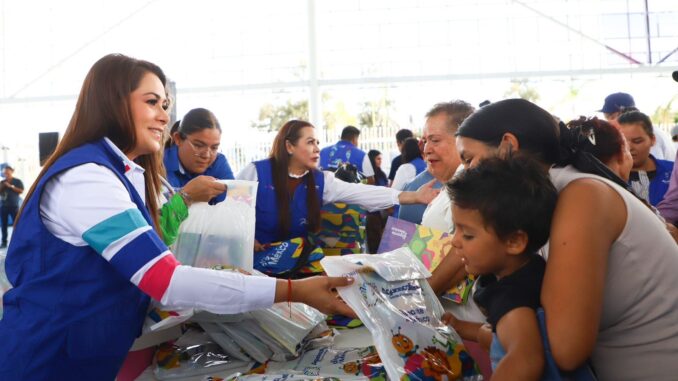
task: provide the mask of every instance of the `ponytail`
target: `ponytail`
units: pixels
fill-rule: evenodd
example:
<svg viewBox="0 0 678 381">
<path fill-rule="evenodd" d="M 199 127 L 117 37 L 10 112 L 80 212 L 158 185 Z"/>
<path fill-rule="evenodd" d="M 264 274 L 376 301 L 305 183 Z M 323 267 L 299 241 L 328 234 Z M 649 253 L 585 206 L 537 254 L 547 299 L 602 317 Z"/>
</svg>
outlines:
<svg viewBox="0 0 678 381">
<path fill-rule="evenodd" d="M 613 182 L 637 196 L 630 186 L 607 166 L 592 154 L 593 148 L 597 144 L 594 126 L 599 122 L 596 117 L 588 119 L 582 118 L 572 121 L 566 125 L 562 122 L 559 123 L 560 141 L 559 159 L 556 163 L 556 166 L 563 167 L 567 165 L 571 165 L 581 172 L 597 175 Z"/>
</svg>

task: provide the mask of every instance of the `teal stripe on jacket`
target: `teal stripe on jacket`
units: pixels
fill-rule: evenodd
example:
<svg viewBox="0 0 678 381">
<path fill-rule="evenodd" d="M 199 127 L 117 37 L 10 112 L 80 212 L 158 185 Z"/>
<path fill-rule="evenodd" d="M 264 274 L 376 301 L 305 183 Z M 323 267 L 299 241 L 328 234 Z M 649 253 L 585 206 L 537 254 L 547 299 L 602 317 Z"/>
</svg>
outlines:
<svg viewBox="0 0 678 381">
<path fill-rule="evenodd" d="M 89 229 L 83 234 L 83 238 L 94 250 L 100 254 L 112 243 L 122 238 L 138 228 L 148 226 L 148 224 L 138 209 L 128 209 L 101 222 Z"/>
</svg>

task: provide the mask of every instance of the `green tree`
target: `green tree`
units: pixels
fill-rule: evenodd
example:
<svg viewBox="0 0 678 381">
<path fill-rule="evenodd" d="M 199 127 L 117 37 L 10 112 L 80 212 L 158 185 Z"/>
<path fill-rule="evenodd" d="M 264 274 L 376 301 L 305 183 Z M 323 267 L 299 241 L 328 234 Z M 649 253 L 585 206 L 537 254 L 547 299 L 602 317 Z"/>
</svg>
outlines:
<svg viewBox="0 0 678 381">
<path fill-rule="evenodd" d="M 653 124 L 659 127 L 666 126 L 671 127 L 674 123 L 678 122 L 678 112 L 673 110 L 673 103 L 678 97 L 678 96 L 674 96 L 673 98 L 669 100 L 667 104 L 662 106 L 658 106 L 654 112 L 651 117 Z"/>
<path fill-rule="evenodd" d="M 284 104 L 276 106 L 270 103 L 266 103 L 260 108 L 258 120 L 252 123 L 252 127 L 268 131 L 269 132 L 276 131 L 284 125 L 288 120 L 295 119 L 308 120 L 309 116 L 308 105 L 308 100 L 301 100 L 297 101 L 287 100 Z"/>
<path fill-rule="evenodd" d="M 369 128 L 377 126 L 397 125 L 397 122 L 390 116 L 395 110 L 395 102 L 388 98 L 388 94 L 384 92 L 380 99 L 376 100 L 366 101 L 362 103 L 362 109 L 358 116 L 358 120 L 361 127 L 365 127 Z"/>
<path fill-rule="evenodd" d="M 504 94 L 504 98 L 512 98 L 516 97 L 528 100 L 528 101 L 535 102 L 539 100 L 540 96 L 537 90 L 529 84 L 529 79 L 512 79 L 511 84 L 509 88 Z"/>
</svg>

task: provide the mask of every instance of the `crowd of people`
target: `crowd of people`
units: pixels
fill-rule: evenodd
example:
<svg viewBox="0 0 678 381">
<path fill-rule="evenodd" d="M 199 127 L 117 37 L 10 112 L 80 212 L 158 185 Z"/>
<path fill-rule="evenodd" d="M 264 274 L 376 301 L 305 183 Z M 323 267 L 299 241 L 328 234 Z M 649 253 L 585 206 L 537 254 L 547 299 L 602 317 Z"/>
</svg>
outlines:
<svg viewBox="0 0 678 381">
<path fill-rule="evenodd" d="M 388 215 L 452 234 L 452 247 L 428 281 L 438 295 L 470 276 L 477 277 L 472 299 L 449 310 L 445 319 L 467 342 L 476 342 L 491 355 L 495 379 L 539 380 L 550 371 L 573 371 L 588 365 L 599 380 L 672 380 L 678 372 L 678 257 L 678 171 L 675 146 L 626 93 L 614 93 L 604 99 L 603 119 L 587 117 L 565 122 L 528 100 L 506 99 L 476 107 L 460 99 L 436 104 L 427 112 L 422 137 L 403 129 L 395 135 L 400 155 L 393 159 L 388 176 L 381 167 L 381 151 L 359 149 L 360 129 L 347 125 L 337 143 L 321 150 L 314 125 L 304 120 L 290 120 L 279 128 L 268 158 L 250 163 L 235 177 L 224 154 L 218 153 L 223 131 L 213 112 L 200 108 L 191 110 L 170 128 L 165 73 L 153 63 L 115 54 L 102 57 L 87 73 L 67 132 L 29 190 L 20 211 L 11 201 L 2 207 L 2 246 L 6 244 L 7 215 L 14 219 L 14 230 L 6 258 L 6 274 L 13 288 L 4 295 L 4 315 L 0 323 L 0 379 L 114 379 L 140 330 L 151 298 L 173 309 L 195 307 L 222 315 L 254 310 L 282 301 L 303 302 L 323 312 L 356 316 L 332 291 L 353 282 L 350 278 L 318 276 L 298 280 L 280 279 L 189 267 L 178 262 L 169 248 L 193 202 L 219 203 L 227 197 L 224 179 L 257 180 L 254 256 L 270 243 L 305 236 L 319 229 L 322 205 L 337 202 L 359 205 L 371 212 L 371 229 L 383 229 L 384 216 Z M 23 185 L 7 166 L 0 193 L 9 202 L 23 192 Z M 360 184 L 336 179 L 334 171 L 348 163 L 365 179 Z M 556 368 L 548 367 L 546 346 Z"/>
</svg>

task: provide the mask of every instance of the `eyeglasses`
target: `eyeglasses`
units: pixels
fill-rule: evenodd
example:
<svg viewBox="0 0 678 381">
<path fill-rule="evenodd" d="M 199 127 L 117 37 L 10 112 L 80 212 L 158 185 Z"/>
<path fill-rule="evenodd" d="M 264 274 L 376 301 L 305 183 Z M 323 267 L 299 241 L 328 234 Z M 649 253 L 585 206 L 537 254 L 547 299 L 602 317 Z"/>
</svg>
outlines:
<svg viewBox="0 0 678 381">
<path fill-rule="evenodd" d="M 201 143 L 195 143 L 188 139 L 184 140 L 189 143 L 192 148 L 194 152 L 193 156 L 204 157 L 216 156 L 220 147 L 212 147 L 205 145 Z"/>
</svg>

